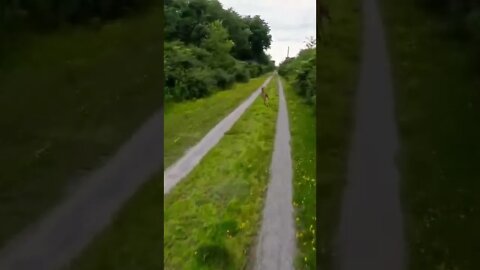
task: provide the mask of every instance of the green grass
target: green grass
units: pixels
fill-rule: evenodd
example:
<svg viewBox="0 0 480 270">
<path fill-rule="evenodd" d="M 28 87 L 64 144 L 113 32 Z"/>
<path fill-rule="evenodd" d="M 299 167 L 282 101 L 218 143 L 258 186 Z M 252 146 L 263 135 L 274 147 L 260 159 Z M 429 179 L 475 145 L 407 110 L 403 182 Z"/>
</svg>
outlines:
<svg viewBox="0 0 480 270">
<path fill-rule="evenodd" d="M 315 131 L 316 122 L 315 107 L 305 103 L 305 100 L 296 93 L 288 82 L 282 80 L 286 97 L 289 116 L 289 122 L 291 135 L 292 157 L 294 172 L 294 196 L 293 203 L 295 208 L 296 218 L 297 242 L 297 250 L 296 269 L 316 269 L 316 244 L 315 240 L 316 220 L 316 129 Z"/>
<path fill-rule="evenodd" d="M 265 81 L 270 74 L 266 74 L 262 76 L 251 80 L 247 83 L 239 83 L 233 86 L 231 89 L 218 92 L 211 96 L 193 101 L 189 101 L 178 103 L 170 103 L 166 104 L 164 114 L 164 164 L 165 169 L 183 155 L 185 151 L 197 142 L 212 128 L 222 119 L 251 94 Z"/>
<path fill-rule="evenodd" d="M 406 218 L 410 269 L 480 269 L 479 245 L 480 233 L 480 188 L 478 164 L 480 157 L 480 91 L 480 79 L 470 49 L 467 44 L 455 40 L 445 32 L 446 26 L 442 18 L 436 18 L 421 11 L 412 1 L 386 0 L 382 1 L 395 77 L 398 121 L 401 142 L 401 149 L 399 161 L 402 179 L 402 195 Z"/>
<path fill-rule="evenodd" d="M 262 202 L 267 185 L 274 139 L 278 99 L 278 95 L 274 93 L 275 85 L 272 81 L 267 88 L 271 97 L 271 107 L 266 109 L 260 96 L 225 136 L 204 158 L 197 167 L 163 199 L 162 193 L 163 177 L 159 175 L 147 184 L 131 199 L 109 227 L 74 261 L 69 269 L 159 269 L 162 263 L 160 254 L 163 248 L 165 269 L 242 269 L 246 262 L 249 249 L 258 229 L 262 211 Z M 162 244 L 162 223 L 164 227 L 165 238 Z M 162 210 L 164 211 L 164 221 L 160 219 Z M 164 199 L 164 210 L 160 207 Z"/>
<path fill-rule="evenodd" d="M 259 223 L 261 216 L 264 193 L 267 187 L 274 139 L 278 98 L 275 90 L 275 84 L 272 80 L 267 89 L 271 94 L 271 107 L 266 109 L 260 97 L 220 142 L 205 158 L 196 169 L 165 198 L 164 226 L 165 236 L 164 244 L 165 269 L 242 269 L 246 263 L 249 248 L 259 227 Z"/>
<path fill-rule="evenodd" d="M 354 92 L 357 82 L 359 63 L 361 25 L 359 8 L 360 2 L 352 0 L 329 1 L 330 10 L 333 21 L 328 30 L 328 42 L 318 44 L 317 53 L 318 86 L 317 95 L 317 117 L 318 121 L 317 130 L 318 143 L 317 150 L 317 208 L 318 230 L 317 235 L 320 269 L 331 269 L 333 256 L 332 243 L 335 238 L 339 215 L 342 190 L 346 180 L 347 163 L 350 135 L 352 128 L 352 115 Z"/>
<path fill-rule="evenodd" d="M 83 28 L 77 28 L 42 36 L 31 34 L 25 36 L 22 44 L 12 41 L 13 47 L 0 62 L 0 149 L 0 221 L 0 245 L 17 232 L 36 219 L 62 197 L 67 192 L 67 188 L 84 172 L 97 167 L 145 120 L 160 107 L 161 37 L 161 32 L 158 28 L 161 13 L 157 8 L 148 13 L 111 23 L 96 31 Z"/>
</svg>

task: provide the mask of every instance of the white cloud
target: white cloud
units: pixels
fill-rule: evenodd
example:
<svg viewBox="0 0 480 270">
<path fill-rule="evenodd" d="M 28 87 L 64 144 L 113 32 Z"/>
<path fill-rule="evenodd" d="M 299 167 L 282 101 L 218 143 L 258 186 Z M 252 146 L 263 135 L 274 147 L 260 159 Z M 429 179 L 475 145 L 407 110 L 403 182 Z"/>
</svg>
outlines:
<svg viewBox="0 0 480 270">
<path fill-rule="evenodd" d="M 271 29 L 272 41 L 271 47 L 267 52 L 277 64 L 284 60 L 287 55 L 287 50 L 290 46 L 289 55 L 294 57 L 300 50 L 304 48 L 307 37 L 316 36 L 316 0 L 223 0 L 219 0 L 225 9 L 232 8 L 242 16 L 250 15 L 251 16 L 258 15 L 267 22 Z"/>
</svg>

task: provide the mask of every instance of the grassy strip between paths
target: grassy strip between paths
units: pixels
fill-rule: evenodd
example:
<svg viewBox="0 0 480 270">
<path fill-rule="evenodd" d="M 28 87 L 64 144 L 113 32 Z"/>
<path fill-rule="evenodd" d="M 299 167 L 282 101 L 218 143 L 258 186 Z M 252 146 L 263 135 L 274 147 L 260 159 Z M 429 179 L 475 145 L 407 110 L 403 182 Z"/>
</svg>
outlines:
<svg viewBox="0 0 480 270">
<path fill-rule="evenodd" d="M 165 169 L 183 155 L 185 151 L 199 141 L 212 128 L 222 119 L 232 111 L 244 100 L 257 89 L 271 74 L 266 74 L 262 76 L 251 80 L 247 83 L 241 83 L 235 84 L 233 88 L 228 90 L 220 91 L 211 96 L 193 101 L 189 101 L 178 103 L 170 103 L 166 104 L 164 114 L 164 164 Z"/>
<path fill-rule="evenodd" d="M 24 34 L 25 42 L 15 45 L 0 61 L 0 190 L 0 245 L 36 219 L 58 201 L 84 173 L 97 167 L 149 117 L 160 108 L 161 91 L 159 78 L 161 73 L 161 32 L 158 28 L 161 13 L 159 9 L 154 9 L 146 13 L 110 23 L 96 30 L 79 27 L 46 35 Z"/>
<path fill-rule="evenodd" d="M 333 256 L 333 242 L 335 238 L 339 215 L 342 190 L 346 180 L 347 162 L 350 136 L 353 122 L 352 114 L 354 94 L 358 76 L 361 26 L 360 15 L 360 2 L 353 0 L 329 1 L 333 22 L 328 27 L 328 42 L 318 44 L 317 51 L 318 88 L 317 93 L 317 117 L 318 121 L 317 130 L 318 143 L 317 154 L 317 221 L 318 225 L 317 239 L 319 250 L 319 269 L 331 269 Z"/>
<path fill-rule="evenodd" d="M 284 80 L 282 80 L 286 97 L 289 116 L 289 122 L 291 133 L 292 159 L 294 170 L 294 177 L 293 181 L 294 187 L 294 204 L 296 215 L 297 243 L 298 252 L 295 267 L 298 269 L 316 269 L 316 244 L 315 240 L 316 220 L 316 114 L 315 107 L 305 103 L 304 99 L 297 94 L 289 83 Z"/>
<path fill-rule="evenodd" d="M 271 107 L 267 108 L 259 97 L 225 136 L 204 158 L 197 167 L 164 198 L 161 192 L 163 177 L 159 175 L 147 184 L 132 198 L 110 226 L 74 261 L 69 269 L 158 269 L 162 263 L 160 253 L 164 250 L 164 269 L 243 269 L 246 263 L 249 249 L 259 228 L 264 196 L 269 177 L 269 170 L 273 148 L 278 102 L 274 79 L 267 88 L 271 97 Z M 164 221 L 160 220 L 161 202 L 164 199 Z M 164 227 L 165 239 L 161 243 L 162 223 Z"/>
<path fill-rule="evenodd" d="M 402 180 L 403 201 L 406 212 L 406 219 L 409 255 L 410 270 L 436 269 L 448 270 L 459 269 L 480 269 L 479 243 L 480 235 L 480 172 L 477 167 L 480 157 L 480 81 L 478 63 L 476 68 L 470 49 L 467 45 L 447 35 L 444 18 L 437 18 L 420 10 L 413 1 L 390 0 L 382 1 L 396 83 L 397 112 L 401 141 L 400 164 Z"/>
</svg>

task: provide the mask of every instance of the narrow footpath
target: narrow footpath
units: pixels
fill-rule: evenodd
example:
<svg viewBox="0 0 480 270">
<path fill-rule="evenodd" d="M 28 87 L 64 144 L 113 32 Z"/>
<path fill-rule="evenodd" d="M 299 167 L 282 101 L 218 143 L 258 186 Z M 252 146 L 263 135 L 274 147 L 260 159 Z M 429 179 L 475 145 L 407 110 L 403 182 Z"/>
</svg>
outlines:
<svg viewBox="0 0 480 270">
<path fill-rule="evenodd" d="M 399 177 L 395 161 L 395 157 L 398 146 L 398 141 L 394 109 L 395 105 L 389 61 L 386 46 L 384 32 L 378 6 L 375 0 L 363 0 L 363 37 L 362 60 L 359 83 L 356 95 L 356 106 L 354 110 L 355 124 L 348 163 L 347 183 L 343 198 L 337 248 L 335 257 L 336 269 L 345 270 L 403 270 L 406 265 L 404 236 L 402 214 L 399 193 Z"/>
<path fill-rule="evenodd" d="M 270 180 L 266 196 L 261 228 L 255 249 L 254 265 L 251 267 L 255 270 L 294 270 L 294 263 L 296 244 L 294 220 L 293 195 L 293 190 L 292 177 L 293 179 L 290 139 L 289 121 L 286 102 L 283 87 L 279 77 L 277 77 L 279 97 L 279 108 L 277 122 L 273 156 L 270 171 Z"/>
<path fill-rule="evenodd" d="M 185 155 L 164 171 L 164 195 L 168 194 L 173 187 L 192 171 L 201 160 L 220 140 L 224 136 L 225 132 L 229 131 L 231 128 L 256 99 L 259 95 L 261 90 L 260 88 L 268 85 L 272 77 L 271 75 L 262 85 L 241 104 L 238 107 L 222 120 L 203 137 L 201 141 L 187 151 Z"/>
</svg>

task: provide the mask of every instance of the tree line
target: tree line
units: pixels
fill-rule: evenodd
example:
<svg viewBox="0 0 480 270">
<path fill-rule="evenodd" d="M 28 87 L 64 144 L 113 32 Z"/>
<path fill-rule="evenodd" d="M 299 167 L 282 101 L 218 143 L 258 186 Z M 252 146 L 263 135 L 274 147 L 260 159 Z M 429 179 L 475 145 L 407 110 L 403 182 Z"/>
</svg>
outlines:
<svg viewBox="0 0 480 270">
<path fill-rule="evenodd" d="M 305 49 L 301 50 L 296 57 L 285 59 L 279 66 L 278 73 L 292 83 L 294 89 L 299 95 L 303 97 L 308 104 L 316 105 L 316 41 L 314 38 L 310 38 Z"/>
<path fill-rule="evenodd" d="M 165 26 L 164 30 L 165 46 L 164 53 L 165 75 L 165 99 L 182 100 L 204 97 L 217 90 L 226 89 L 236 82 L 246 82 L 252 77 L 256 77 L 274 69 L 274 63 L 265 52 L 270 46 L 271 42 L 270 27 L 260 16 L 241 16 L 232 9 L 226 9 L 216 0 L 165 0 Z"/>
</svg>

